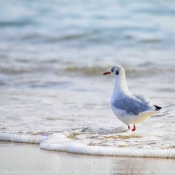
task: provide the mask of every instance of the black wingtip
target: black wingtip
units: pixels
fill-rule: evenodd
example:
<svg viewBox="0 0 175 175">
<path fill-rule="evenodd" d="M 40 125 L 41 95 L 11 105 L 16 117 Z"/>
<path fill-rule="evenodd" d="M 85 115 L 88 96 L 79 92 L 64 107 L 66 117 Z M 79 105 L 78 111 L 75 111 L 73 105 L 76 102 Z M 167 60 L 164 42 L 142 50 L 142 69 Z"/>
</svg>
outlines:
<svg viewBox="0 0 175 175">
<path fill-rule="evenodd" d="M 155 110 L 159 111 L 162 107 L 160 107 L 156 105 L 153 105 L 157 108 Z"/>
</svg>

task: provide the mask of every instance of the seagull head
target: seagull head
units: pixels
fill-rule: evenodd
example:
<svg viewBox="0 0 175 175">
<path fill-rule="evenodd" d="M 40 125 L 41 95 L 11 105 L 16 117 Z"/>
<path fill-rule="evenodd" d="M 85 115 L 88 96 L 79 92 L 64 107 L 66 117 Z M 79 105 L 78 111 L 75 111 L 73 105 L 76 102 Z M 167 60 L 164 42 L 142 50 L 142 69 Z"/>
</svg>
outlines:
<svg viewBox="0 0 175 175">
<path fill-rule="evenodd" d="M 120 76 L 124 75 L 124 68 L 122 66 L 118 65 L 117 66 L 113 66 L 110 71 L 105 72 L 103 75 L 107 75 L 110 74 L 117 78 L 118 77 L 122 77 Z"/>
<path fill-rule="evenodd" d="M 115 65 L 117 66 L 113 66 L 110 71 L 105 72 L 103 75 L 106 75 L 111 74 L 115 79 L 115 83 L 114 87 L 113 96 L 115 96 L 119 94 L 119 92 L 130 94 L 129 90 L 128 89 L 125 77 L 125 71 L 123 67 L 119 65 Z"/>
</svg>

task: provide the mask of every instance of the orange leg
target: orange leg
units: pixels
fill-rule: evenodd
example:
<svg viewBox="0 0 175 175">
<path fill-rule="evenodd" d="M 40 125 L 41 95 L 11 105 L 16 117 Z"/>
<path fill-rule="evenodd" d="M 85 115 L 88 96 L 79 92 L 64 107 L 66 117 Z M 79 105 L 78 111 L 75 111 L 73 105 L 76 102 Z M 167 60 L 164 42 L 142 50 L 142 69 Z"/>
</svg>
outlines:
<svg viewBox="0 0 175 175">
<path fill-rule="evenodd" d="M 132 130 L 133 131 L 137 130 L 136 129 L 135 123 L 134 126 Z"/>
</svg>

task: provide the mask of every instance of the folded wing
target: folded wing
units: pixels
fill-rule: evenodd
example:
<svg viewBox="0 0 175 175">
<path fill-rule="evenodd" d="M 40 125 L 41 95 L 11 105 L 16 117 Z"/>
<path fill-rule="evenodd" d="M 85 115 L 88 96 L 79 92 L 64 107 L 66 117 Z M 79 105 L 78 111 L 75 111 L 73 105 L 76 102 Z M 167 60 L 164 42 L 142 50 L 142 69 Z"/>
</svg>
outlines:
<svg viewBox="0 0 175 175">
<path fill-rule="evenodd" d="M 132 94 L 133 95 L 124 95 L 123 97 L 115 99 L 112 104 L 117 108 L 123 110 L 127 113 L 131 115 L 137 115 L 142 112 L 149 111 L 147 110 L 152 110 L 152 109 L 149 99 L 145 98 L 144 97 L 140 95 L 136 95 Z"/>
</svg>

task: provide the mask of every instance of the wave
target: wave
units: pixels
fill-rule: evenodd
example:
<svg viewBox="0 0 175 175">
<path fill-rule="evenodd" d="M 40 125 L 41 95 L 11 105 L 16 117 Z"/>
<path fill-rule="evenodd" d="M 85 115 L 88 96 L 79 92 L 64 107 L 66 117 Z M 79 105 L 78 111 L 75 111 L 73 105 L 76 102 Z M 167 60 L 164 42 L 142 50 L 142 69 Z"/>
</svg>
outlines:
<svg viewBox="0 0 175 175">
<path fill-rule="evenodd" d="M 136 67 L 130 67 L 126 66 L 125 71 L 127 76 L 135 77 L 139 77 L 146 74 L 148 76 L 159 75 L 163 73 L 161 72 L 168 73 L 173 73 L 175 72 L 174 68 L 171 68 L 171 66 L 163 67 L 165 66 L 157 66 L 149 62 L 144 62 L 146 63 L 141 64 Z M 110 70 L 110 68 L 109 66 L 103 67 L 94 66 L 90 67 L 86 66 L 79 67 L 75 66 L 69 66 L 71 67 L 67 67 L 61 70 L 63 71 L 63 72 L 71 76 L 72 75 L 79 75 L 79 76 L 83 75 L 90 76 L 100 76 L 106 71 Z"/>
<path fill-rule="evenodd" d="M 23 20 L 15 21 L 0 21 L 0 28 L 11 27 L 21 27 L 26 26 L 32 24 L 32 21 L 27 19 Z"/>
<path fill-rule="evenodd" d="M 0 133 L 0 140 L 3 141 L 19 142 L 20 143 L 34 143 L 36 144 L 41 142 L 45 139 L 47 138 L 45 136 L 35 135 L 37 136 L 31 135 L 29 135 L 25 134 L 27 135 L 14 134 L 4 133 Z"/>
<path fill-rule="evenodd" d="M 37 41 L 42 43 L 49 44 L 56 44 L 62 43 L 63 45 L 66 44 L 69 46 L 73 45 L 77 47 L 84 45 L 84 46 L 99 45 L 103 45 L 110 44 L 113 46 L 117 45 L 115 44 L 127 46 L 131 43 L 135 43 L 137 46 L 141 44 L 157 44 L 166 41 L 166 38 L 153 36 L 149 37 L 145 36 L 147 37 L 139 36 L 138 34 L 134 34 L 124 33 L 124 34 L 118 29 L 114 31 L 108 31 L 100 29 L 97 34 L 97 31 L 85 32 L 76 33 L 72 34 L 68 34 L 61 36 L 57 34 L 53 34 L 52 36 L 45 34 L 42 35 L 38 33 L 28 34 L 24 34 L 20 39 L 23 41 L 29 41 L 33 40 L 34 42 L 37 38 Z M 120 35 L 116 35 L 116 33 L 120 33 Z M 141 28 L 140 30 L 143 32 Z M 127 30 L 132 30 L 130 29 L 129 29 Z"/>
<path fill-rule="evenodd" d="M 163 150 L 159 149 L 155 150 L 149 149 L 151 150 L 143 149 L 122 148 L 117 148 L 101 146 L 89 146 L 78 143 L 77 142 L 70 139 L 67 139 L 64 135 L 60 134 L 55 134 L 57 135 L 52 135 L 49 139 L 44 141 L 39 144 L 40 148 L 48 150 L 57 151 L 64 151 L 70 153 L 76 153 L 93 155 L 110 156 L 118 156 L 137 157 L 163 157 L 170 158 L 175 157 L 175 149 Z"/>
<path fill-rule="evenodd" d="M 87 66 L 83 65 L 78 66 L 74 65 L 71 66 L 67 65 L 66 66 L 62 65 L 58 70 L 58 67 L 54 67 L 55 63 L 56 63 L 60 64 L 58 60 L 49 61 L 38 65 L 33 65 L 29 63 L 25 62 L 22 65 L 20 62 L 23 62 L 19 60 L 19 64 L 18 63 L 14 64 L 14 66 L 0 64 L 0 73 L 6 75 L 11 75 L 16 76 L 14 75 L 32 74 L 32 75 L 36 74 L 45 73 L 49 72 L 55 74 L 56 76 L 58 75 L 71 77 L 72 76 L 77 76 L 79 77 L 84 76 L 95 77 L 102 76 L 104 72 L 110 70 L 111 66 L 95 66 L 97 65 L 91 66 Z M 173 67 L 174 65 L 171 66 L 157 65 L 150 62 L 146 62 L 133 67 L 128 65 L 124 66 L 125 67 L 126 75 L 130 77 L 139 77 L 144 75 L 151 76 L 161 75 L 163 71 L 163 73 L 172 74 L 170 73 L 175 73 L 175 69 Z"/>
<path fill-rule="evenodd" d="M 52 151 L 63 151 L 69 153 L 88 154 L 88 155 L 109 156 L 116 156 L 137 157 L 145 157 L 166 158 L 175 158 L 175 149 L 147 149 L 123 148 L 119 148 L 100 146 L 88 146 L 84 144 L 80 143 L 79 143 L 75 140 L 70 139 L 65 137 L 66 136 L 60 133 L 54 134 L 53 134 L 49 136 L 27 135 L 14 134 L 0 133 L 0 140 L 3 141 L 8 141 L 26 143 L 32 143 L 39 144 L 39 148 Z"/>
</svg>

